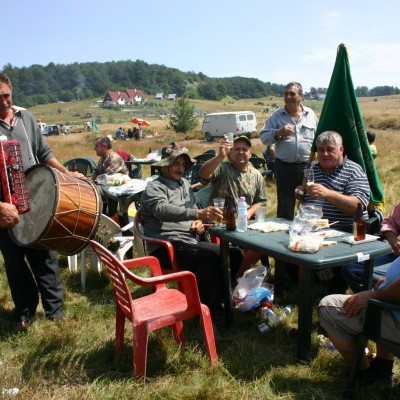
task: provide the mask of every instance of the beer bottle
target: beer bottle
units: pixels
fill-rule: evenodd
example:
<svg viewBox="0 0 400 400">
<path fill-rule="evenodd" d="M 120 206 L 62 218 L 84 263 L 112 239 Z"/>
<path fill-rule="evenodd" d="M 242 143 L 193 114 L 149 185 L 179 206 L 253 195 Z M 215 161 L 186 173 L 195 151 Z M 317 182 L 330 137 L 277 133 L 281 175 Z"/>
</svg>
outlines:
<svg viewBox="0 0 400 400">
<path fill-rule="evenodd" d="M 233 197 L 229 196 L 230 197 L 226 197 L 225 203 L 226 217 L 226 229 L 229 231 L 234 231 L 236 228 L 237 211 L 235 201 Z"/>
<path fill-rule="evenodd" d="M 363 211 L 362 204 L 358 202 L 357 209 L 357 210 L 354 222 L 354 240 L 357 241 L 364 240 L 366 236 L 366 223 L 363 216 Z"/>
</svg>

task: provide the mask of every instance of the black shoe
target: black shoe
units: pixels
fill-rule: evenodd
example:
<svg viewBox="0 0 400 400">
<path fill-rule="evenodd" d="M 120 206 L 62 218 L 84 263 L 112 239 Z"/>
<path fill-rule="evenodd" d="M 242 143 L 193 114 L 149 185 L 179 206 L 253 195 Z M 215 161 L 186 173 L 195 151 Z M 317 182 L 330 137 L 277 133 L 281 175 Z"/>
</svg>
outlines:
<svg viewBox="0 0 400 400">
<path fill-rule="evenodd" d="M 28 317 L 22 316 L 18 322 L 17 320 L 17 330 L 19 331 L 23 331 L 28 329 L 31 323 L 30 319 Z"/>
<path fill-rule="evenodd" d="M 392 386 L 393 380 L 393 375 L 391 371 L 380 370 L 374 367 L 372 363 L 369 368 L 358 372 L 356 378 L 357 383 L 364 385 L 381 385 L 387 387 Z"/>
</svg>

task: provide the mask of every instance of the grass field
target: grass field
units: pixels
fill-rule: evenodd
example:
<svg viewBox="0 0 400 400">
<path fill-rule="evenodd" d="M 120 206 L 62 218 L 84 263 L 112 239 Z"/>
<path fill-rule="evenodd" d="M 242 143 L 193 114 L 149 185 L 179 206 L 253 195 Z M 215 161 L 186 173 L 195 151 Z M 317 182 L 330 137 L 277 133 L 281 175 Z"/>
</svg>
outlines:
<svg viewBox="0 0 400 400">
<path fill-rule="evenodd" d="M 257 327 L 262 318 L 256 313 L 243 314 L 236 312 L 233 329 L 228 332 L 228 339 L 217 342 L 219 363 L 211 367 L 203 350 L 203 343 L 193 321 L 186 326 L 187 347 L 180 349 L 175 346 L 169 330 L 163 330 L 151 335 L 149 346 L 148 380 L 143 384 L 132 379 L 132 350 L 130 325 L 126 329 L 126 350 L 120 358 L 114 356 L 114 303 L 112 289 L 107 277 L 89 272 L 86 291 L 80 290 L 80 275 L 68 272 L 66 256 L 59 256 L 65 290 L 65 310 L 68 317 L 65 321 L 54 323 L 45 320 L 40 307 L 34 324 L 25 333 L 16 332 L 13 322 L 13 305 L 4 272 L 3 262 L 0 258 L 0 399 L 2 388 L 19 387 L 21 391 L 17 398 L 33 400 L 184 399 L 243 399 L 250 400 L 267 399 L 298 400 L 318 399 L 329 400 L 342 399 L 345 382 L 343 365 L 337 353 L 319 345 L 317 336 L 319 332 L 315 319 L 312 340 L 313 361 L 309 364 L 299 363 L 295 359 L 296 343 L 286 332 L 298 322 L 296 310 L 268 333 L 262 334 Z M 377 134 L 378 155 L 376 163 L 385 193 L 386 209 L 390 210 L 399 200 L 398 176 L 400 169 L 399 147 L 400 143 L 399 96 L 390 98 L 360 99 L 360 106 L 368 126 L 373 128 Z M 145 130 L 145 134 L 154 136 L 139 142 L 128 141 L 114 142 L 114 148 L 124 148 L 138 157 L 144 157 L 150 148 L 157 149 L 173 140 L 188 148 L 191 154 L 195 155 L 211 147 L 217 149 L 218 143 L 206 143 L 198 131 L 179 136 L 166 129 L 166 121 L 151 117 L 151 126 Z M 71 158 L 88 155 L 94 157 L 93 140 L 95 135 L 75 132 L 66 136 L 52 137 L 48 139 L 56 156 L 63 162 Z M 37 107 L 31 110 L 46 123 L 60 122 L 75 123 L 72 118 L 67 122 L 67 116 L 77 113 L 94 112 L 89 104 L 68 103 Z M 260 127 L 265 117 L 261 110 L 271 100 L 263 99 L 264 105 L 256 105 L 259 100 L 208 102 L 196 102 L 196 108 L 203 111 L 244 110 L 256 111 Z M 377 388 L 365 388 L 354 393 L 353 399 L 400 399 L 400 388 L 398 383 L 394 388 L 383 393 Z M 114 133 L 119 125 L 129 126 L 129 118 L 116 113 L 113 121 L 99 124 L 102 133 Z M 274 215 L 276 207 L 274 183 L 268 183 L 267 190 L 269 198 L 268 206 L 269 214 Z M 296 287 L 287 293 L 287 304 L 296 303 Z M 253 140 L 254 152 L 260 154 L 263 147 L 256 134 Z M 395 383 L 400 380 L 400 362 L 395 360 Z M 316 102 L 314 109 L 320 111 L 322 103 Z M 281 104 L 281 100 L 273 99 L 271 103 Z M 323 288 L 317 288 L 319 295 L 323 294 Z M 273 281 L 273 270 L 269 280 Z"/>
</svg>

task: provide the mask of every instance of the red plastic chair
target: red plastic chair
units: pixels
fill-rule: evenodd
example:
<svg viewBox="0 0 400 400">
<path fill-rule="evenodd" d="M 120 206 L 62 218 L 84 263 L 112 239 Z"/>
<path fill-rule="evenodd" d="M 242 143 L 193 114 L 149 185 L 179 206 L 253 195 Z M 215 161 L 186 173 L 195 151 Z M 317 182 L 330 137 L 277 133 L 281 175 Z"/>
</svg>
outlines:
<svg viewBox="0 0 400 400">
<path fill-rule="evenodd" d="M 149 237 L 144 234 L 144 228 L 143 219 L 140 211 L 137 211 L 135 216 L 134 223 L 134 234 L 136 239 L 140 239 L 142 242 L 142 244 L 145 255 L 149 255 L 148 254 L 146 246 L 148 243 L 164 247 L 168 255 L 170 266 L 171 264 L 171 269 L 163 269 L 163 273 L 168 273 L 180 271 L 173 247 L 169 241 L 165 240 L 157 239 Z M 209 235 L 210 239 L 209 240 L 213 243 L 220 244 L 220 238 L 215 236 Z M 213 225 L 209 224 L 204 224 L 206 230 Z"/>
<path fill-rule="evenodd" d="M 159 239 L 152 238 L 144 234 L 144 228 L 142 216 L 139 210 L 136 213 L 134 221 L 134 235 L 136 239 L 141 239 L 145 255 L 148 255 L 147 246 L 146 248 L 147 243 L 148 243 L 164 247 L 168 255 L 170 264 L 172 269 L 164 269 L 162 273 L 169 273 L 176 272 L 180 271 L 178 264 L 172 244 L 168 241 Z"/>
<path fill-rule="evenodd" d="M 185 271 L 163 275 L 157 258 L 151 256 L 121 261 L 115 258 L 113 254 L 97 242 L 90 240 L 90 244 L 99 258 L 105 265 L 113 284 L 116 300 L 116 353 L 121 354 L 123 350 L 125 318 L 129 319 L 133 325 L 133 361 L 134 373 L 137 378 L 146 378 L 148 338 L 150 332 L 171 325 L 175 340 L 180 345 L 184 344 L 183 321 L 193 317 L 199 315 L 207 352 L 212 363 L 216 362 L 218 358 L 216 350 L 212 321 L 208 307 L 200 302 L 196 279 L 193 273 Z M 133 299 L 126 280 L 129 280 L 140 286 L 154 288 L 154 292 L 142 297 Z M 152 277 L 148 278 L 142 278 L 130 271 L 130 269 L 146 266 L 150 269 Z M 177 282 L 181 290 L 169 288 L 165 285 L 170 282 Z"/>
</svg>

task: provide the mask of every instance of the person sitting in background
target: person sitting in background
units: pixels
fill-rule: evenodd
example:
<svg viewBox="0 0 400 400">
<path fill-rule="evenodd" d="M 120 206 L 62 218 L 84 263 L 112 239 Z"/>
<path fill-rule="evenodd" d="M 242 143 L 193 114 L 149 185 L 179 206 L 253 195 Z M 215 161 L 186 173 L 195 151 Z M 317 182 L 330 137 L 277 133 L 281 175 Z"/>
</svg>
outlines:
<svg viewBox="0 0 400 400">
<path fill-rule="evenodd" d="M 133 136 L 134 140 L 140 140 L 139 133 L 139 129 L 136 127 L 134 127 L 133 130 Z"/>
<path fill-rule="evenodd" d="M 252 166 L 250 162 L 250 158 L 252 154 L 252 145 L 250 140 L 245 136 L 239 136 L 234 139 L 233 144 L 226 139 L 223 139 L 219 148 L 218 154 L 204 163 L 199 171 L 201 183 L 205 185 L 210 184 L 212 189 L 209 200 L 209 205 L 213 204 L 213 199 L 219 197 L 233 197 L 237 204 L 239 197 L 244 196 L 249 207 L 247 213 L 247 218 L 251 219 L 262 203 L 266 202 L 265 182 L 261 173 Z M 236 278 L 240 277 L 246 270 L 260 259 L 260 253 L 254 251 L 246 250 L 244 256 L 243 263 L 237 274 Z M 224 162 L 225 158 L 229 159 Z"/>
<path fill-rule="evenodd" d="M 121 138 L 122 132 L 122 127 L 119 127 L 116 132 L 115 135 L 115 139 L 117 140 Z"/>
<path fill-rule="evenodd" d="M 263 151 L 263 155 L 266 162 L 267 169 L 272 172 L 273 175 L 275 172 L 275 144 L 272 145 L 268 145 Z"/>
<path fill-rule="evenodd" d="M 373 272 L 373 280 L 374 286 L 380 278 L 385 277 L 391 264 L 400 254 L 400 242 L 399 238 L 400 232 L 400 204 L 397 204 L 391 213 L 383 221 L 381 227 L 381 236 L 388 241 L 392 248 L 393 252 L 389 254 L 376 258 L 375 260 Z M 355 263 L 344 266 L 342 270 L 344 277 L 352 290 L 356 293 L 363 290 L 364 264 L 362 263 Z"/>
<path fill-rule="evenodd" d="M 196 276 L 201 301 L 209 307 L 213 319 L 218 318 L 222 311 L 221 301 L 223 292 L 222 281 L 222 262 L 219 245 L 198 240 L 205 230 L 203 222 L 214 221 L 218 218 L 222 218 L 222 212 L 219 208 L 211 206 L 201 209 L 197 208 L 195 197 L 188 181 L 182 177 L 185 170 L 194 164 L 188 153 L 173 142 L 161 150 L 161 161 L 155 164 L 161 168 L 158 178 L 149 183 L 142 195 L 140 211 L 144 222 L 144 233 L 149 237 L 171 241 L 180 268 L 193 272 Z M 168 256 L 164 248 L 149 245 L 150 254 L 159 258 L 162 268 L 171 268 Z M 242 259 L 241 250 L 233 248 L 229 251 L 232 262 L 231 269 L 233 277 L 239 267 Z"/>
<path fill-rule="evenodd" d="M 391 265 L 387 272 L 386 278 L 382 278 L 376 285 L 376 289 L 360 292 L 354 295 L 343 295 L 337 294 L 324 297 L 321 301 L 318 308 L 318 315 L 320 323 L 327 333 L 334 346 L 343 357 L 346 364 L 350 367 L 354 360 L 357 339 L 357 335 L 362 332 L 369 299 L 377 299 L 391 302 L 400 303 L 400 258 L 397 258 Z M 379 383 L 391 385 L 392 381 L 393 354 L 382 346 L 376 344 L 376 357 L 370 361 L 364 353 L 360 365 L 360 369 L 357 378 L 360 383 L 371 384 Z M 381 336 L 395 342 L 400 343 L 400 320 L 399 313 L 383 312 L 381 323 Z"/>
<path fill-rule="evenodd" d="M 376 136 L 374 132 L 370 131 L 367 131 L 366 133 L 369 145 L 369 148 L 374 159 L 377 157 L 377 149 L 375 144 L 374 144 Z"/>
<path fill-rule="evenodd" d="M 92 177 L 93 181 L 96 181 L 97 177 L 102 174 L 111 175 L 119 173 L 128 175 L 128 170 L 123 159 L 118 154 L 112 150 L 112 143 L 109 137 L 102 137 L 96 139 L 94 147 L 96 154 L 100 157 Z M 117 211 L 118 203 L 107 196 L 102 189 L 101 185 L 97 185 L 97 187 L 105 205 L 107 205 L 107 209 L 106 214 L 109 216 L 113 216 Z M 105 211 L 104 207 L 102 211 Z"/>
<path fill-rule="evenodd" d="M 361 203 L 365 211 L 369 203 L 370 191 L 369 183 L 365 174 L 360 166 L 347 158 L 344 154 L 344 149 L 341 135 L 333 131 L 325 131 L 319 135 L 316 139 L 318 162 L 312 166 L 314 173 L 314 183 L 308 186 L 298 188 L 296 196 L 304 204 L 308 204 L 320 206 L 323 212 L 323 218 L 327 219 L 331 222 L 338 221 L 335 228 L 348 232 L 353 232 L 354 217 L 356 213 L 358 204 Z M 342 276 L 340 269 L 335 268 L 331 271 L 334 276 L 327 282 L 329 292 L 339 292 L 345 289 L 347 285 Z M 366 210 L 364 213 L 366 217 L 368 216 Z"/>
</svg>

